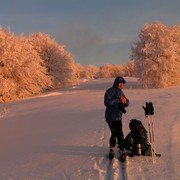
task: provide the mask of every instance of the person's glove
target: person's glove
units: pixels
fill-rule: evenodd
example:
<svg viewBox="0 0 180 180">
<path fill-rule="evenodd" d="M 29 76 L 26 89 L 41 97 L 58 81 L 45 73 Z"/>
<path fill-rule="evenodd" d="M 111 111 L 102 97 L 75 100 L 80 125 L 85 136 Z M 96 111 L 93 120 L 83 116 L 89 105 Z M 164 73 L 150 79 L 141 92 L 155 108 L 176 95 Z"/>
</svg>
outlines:
<svg viewBox="0 0 180 180">
<path fill-rule="evenodd" d="M 149 114 L 149 104 L 150 103 L 146 102 L 146 107 L 144 106 L 141 107 L 143 108 L 145 112 L 145 116 L 148 116 Z"/>
<path fill-rule="evenodd" d="M 154 108 L 152 102 L 148 102 L 150 103 L 146 102 L 146 107 L 142 106 L 142 108 L 143 108 L 145 112 L 145 116 L 152 115 L 154 114 Z"/>
<path fill-rule="evenodd" d="M 120 101 L 124 104 L 128 103 L 127 102 L 127 99 L 124 97 L 120 97 Z"/>
<path fill-rule="evenodd" d="M 149 102 L 149 111 L 150 115 L 154 115 L 154 108 L 152 102 Z"/>
</svg>

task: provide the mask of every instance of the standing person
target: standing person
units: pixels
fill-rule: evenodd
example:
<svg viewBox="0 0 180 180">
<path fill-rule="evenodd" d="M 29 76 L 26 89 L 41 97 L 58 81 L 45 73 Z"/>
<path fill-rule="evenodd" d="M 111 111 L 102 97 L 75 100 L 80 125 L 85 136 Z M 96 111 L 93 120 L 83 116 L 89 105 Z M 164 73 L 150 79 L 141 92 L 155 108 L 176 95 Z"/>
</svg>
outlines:
<svg viewBox="0 0 180 180">
<path fill-rule="evenodd" d="M 111 135 L 109 141 L 110 147 L 109 158 L 111 159 L 115 158 L 114 157 L 116 142 L 118 145 L 119 150 L 120 148 L 120 157 L 121 161 L 125 161 L 126 157 L 126 153 L 124 141 L 124 136 L 122 128 L 122 114 L 125 113 L 126 113 L 125 106 L 126 108 L 129 104 L 129 100 L 127 99 L 122 91 L 126 82 L 124 78 L 119 76 L 117 77 L 116 77 L 114 81 L 113 86 L 106 91 L 104 97 L 104 105 L 106 106 L 105 115 L 106 122 L 107 122 L 111 132 Z"/>
</svg>

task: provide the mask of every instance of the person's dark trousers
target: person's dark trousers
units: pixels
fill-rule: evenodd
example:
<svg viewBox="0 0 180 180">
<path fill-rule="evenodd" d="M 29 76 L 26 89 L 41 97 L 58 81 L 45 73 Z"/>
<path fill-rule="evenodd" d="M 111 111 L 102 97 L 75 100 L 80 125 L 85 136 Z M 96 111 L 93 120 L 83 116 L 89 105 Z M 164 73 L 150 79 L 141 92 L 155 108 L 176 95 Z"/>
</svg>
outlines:
<svg viewBox="0 0 180 180">
<path fill-rule="evenodd" d="M 117 138 L 118 147 L 121 148 L 119 149 L 123 151 L 125 147 L 124 140 L 124 135 L 122 129 L 122 121 L 111 121 L 113 122 L 109 122 L 108 124 L 111 131 L 111 136 L 109 141 L 110 145 L 110 147 L 115 147 L 116 145 L 116 140 Z"/>
</svg>

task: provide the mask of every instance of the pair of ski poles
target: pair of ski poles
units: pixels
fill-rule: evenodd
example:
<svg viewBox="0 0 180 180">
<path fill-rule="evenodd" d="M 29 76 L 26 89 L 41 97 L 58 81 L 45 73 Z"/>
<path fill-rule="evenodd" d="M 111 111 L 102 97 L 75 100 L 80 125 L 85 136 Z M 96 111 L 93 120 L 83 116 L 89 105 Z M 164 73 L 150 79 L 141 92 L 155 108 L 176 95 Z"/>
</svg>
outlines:
<svg viewBox="0 0 180 180">
<path fill-rule="evenodd" d="M 149 142 L 151 147 L 151 151 L 152 159 L 153 164 L 156 163 L 156 153 L 155 149 L 156 149 L 155 145 L 155 141 L 154 126 L 154 108 L 152 102 L 146 102 L 146 107 L 142 106 L 145 111 L 145 116 L 148 120 L 148 124 L 149 138 L 150 142 Z"/>
</svg>

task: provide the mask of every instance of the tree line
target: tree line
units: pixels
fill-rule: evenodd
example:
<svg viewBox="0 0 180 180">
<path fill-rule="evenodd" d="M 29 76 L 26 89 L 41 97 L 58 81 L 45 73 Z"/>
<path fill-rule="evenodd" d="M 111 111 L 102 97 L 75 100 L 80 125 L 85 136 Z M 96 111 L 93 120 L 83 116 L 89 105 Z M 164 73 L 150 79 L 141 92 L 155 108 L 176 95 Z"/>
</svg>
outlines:
<svg viewBox="0 0 180 180">
<path fill-rule="evenodd" d="M 176 25 L 168 27 L 159 22 L 154 22 L 150 24 L 144 24 L 141 29 L 136 42 L 132 46 L 132 53 L 130 59 L 126 65 L 118 64 L 105 64 L 99 67 L 89 64 L 87 66 L 83 66 L 79 63 L 75 63 L 74 57 L 69 51 L 65 50 L 64 46 L 57 43 L 47 34 L 41 32 L 37 33 L 33 33 L 27 36 L 21 34 L 17 36 L 9 29 L 4 29 L 0 26 L 0 103 L 5 102 L 12 101 L 35 95 L 51 89 L 55 89 L 78 84 L 80 78 L 108 78 L 118 76 L 134 76 L 139 77 L 139 81 L 147 88 L 167 87 L 170 86 L 180 84 L 180 40 L 179 42 L 180 34 L 180 25 Z"/>
</svg>

